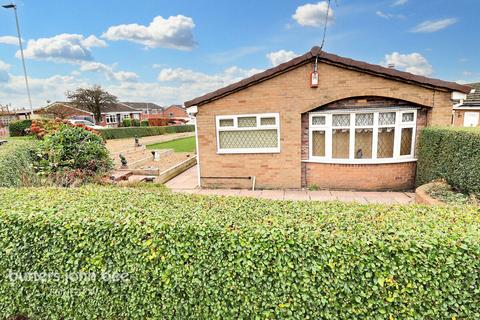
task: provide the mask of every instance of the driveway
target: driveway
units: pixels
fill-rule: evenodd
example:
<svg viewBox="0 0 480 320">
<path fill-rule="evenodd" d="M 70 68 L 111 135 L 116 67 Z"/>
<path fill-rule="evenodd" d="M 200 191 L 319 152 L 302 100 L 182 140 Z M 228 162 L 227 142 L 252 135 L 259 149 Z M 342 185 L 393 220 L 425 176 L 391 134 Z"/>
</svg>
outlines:
<svg viewBox="0 0 480 320">
<path fill-rule="evenodd" d="M 410 204 L 415 202 L 415 194 L 410 192 L 368 192 L 346 191 L 337 191 L 323 190 L 319 191 L 297 190 L 254 190 L 256 191 L 241 189 L 199 189 L 197 181 L 197 166 L 194 166 L 166 183 L 166 186 L 174 192 L 180 192 L 205 195 L 240 196 L 254 197 L 267 199 L 282 200 L 330 201 L 356 202 L 363 204 Z"/>
</svg>

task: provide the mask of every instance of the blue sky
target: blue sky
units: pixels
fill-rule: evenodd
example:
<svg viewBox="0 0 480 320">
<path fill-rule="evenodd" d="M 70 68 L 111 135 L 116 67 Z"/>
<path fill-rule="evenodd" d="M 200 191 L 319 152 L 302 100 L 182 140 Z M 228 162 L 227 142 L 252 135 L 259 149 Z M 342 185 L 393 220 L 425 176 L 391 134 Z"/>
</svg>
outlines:
<svg viewBox="0 0 480 320">
<path fill-rule="evenodd" d="M 124 101 L 149 101 L 161 104 L 180 103 L 268 68 L 307 51 L 321 42 L 327 6 L 325 1 L 250 0 L 236 1 L 190 0 L 162 1 L 47 1 L 22 0 L 17 3 L 34 106 L 44 106 L 47 100 L 63 100 L 65 91 L 98 83 Z M 388 0 L 382 1 L 360 0 L 332 0 L 325 51 L 376 64 L 394 63 L 398 69 L 451 81 L 469 82 L 480 81 L 480 44 L 476 31 L 480 30 L 480 0 Z M 0 8 L 0 104 L 12 103 L 14 107 L 27 106 L 20 59 L 18 57 L 14 16 L 12 11 Z"/>
</svg>

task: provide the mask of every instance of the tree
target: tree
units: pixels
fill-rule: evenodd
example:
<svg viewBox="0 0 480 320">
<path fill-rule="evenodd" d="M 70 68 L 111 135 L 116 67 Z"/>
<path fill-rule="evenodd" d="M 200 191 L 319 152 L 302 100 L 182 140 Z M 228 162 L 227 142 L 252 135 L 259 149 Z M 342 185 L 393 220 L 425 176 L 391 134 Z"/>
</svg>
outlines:
<svg viewBox="0 0 480 320">
<path fill-rule="evenodd" d="M 91 112 L 94 116 L 95 120 L 98 122 L 102 122 L 101 114 L 103 109 L 108 106 L 114 104 L 118 102 L 118 98 L 104 90 L 99 85 L 95 85 L 91 88 L 79 88 L 74 91 L 70 91 L 66 93 L 67 98 L 81 109 L 87 110 Z"/>
</svg>

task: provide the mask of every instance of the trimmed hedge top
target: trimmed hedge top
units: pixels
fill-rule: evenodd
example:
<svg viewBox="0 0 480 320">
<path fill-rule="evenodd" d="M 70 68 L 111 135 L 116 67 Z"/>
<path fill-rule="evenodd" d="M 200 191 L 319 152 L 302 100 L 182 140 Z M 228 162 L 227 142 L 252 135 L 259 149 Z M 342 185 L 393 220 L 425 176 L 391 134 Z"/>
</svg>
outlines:
<svg viewBox="0 0 480 320">
<path fill-rule="evenodd" d="M 87 187 L 78 189 L 0 189 L 0 251 L 0 273 L 55 272 L 65 275 L 74 272 L 121 272 L 129 274 L 128 282 L 12 282 L 0 276 L 0 318 L 24 313 L 36 319 L 64 318 L 107 319 L 117 318 L 140 319 L 175 318 L 188 319 L 288 318 L 337 319 L 475 319 L 480 317 L 480 220 L 478 208 L 360 205 L 337 203 L 273 201 L 247 198 L 232 198 L 174 194 L 155 188 L 136 189 L 107 187 Z"/>
<path fill-rule="evenodd" d="M 191 132 L 195 131 L 195 125 L 179 125 L 177 126 L 166 126 L 158 127 L 154 126 L 146 127 L 131 127 L 113 128 L 103 129 L 99 130 L 100 134 L 106 139 L 115 139 L 126 138 L 141 137 L 159 135 L 167 134 L 172 133 Z"/>
<path fill-rule="evenodd" d="M 417 177 L 417 185 L 425 184 L 433 180 L 441 178 L 446 180 L 453 187 L 462 192 L 469 194 L 473 193 L 480 196 L 480 129 L 476 128 L 430 127 L 422 130 L 420 135 L 418 156 Z"/>
</svg>

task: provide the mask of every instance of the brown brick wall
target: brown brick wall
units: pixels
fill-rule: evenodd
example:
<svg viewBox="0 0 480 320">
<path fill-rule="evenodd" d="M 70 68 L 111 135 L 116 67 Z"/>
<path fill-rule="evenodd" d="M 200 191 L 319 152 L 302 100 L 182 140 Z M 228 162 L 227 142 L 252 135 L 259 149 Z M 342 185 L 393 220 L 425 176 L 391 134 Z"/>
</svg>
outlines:
<svg viewBox="0 0 480 320">
<path fill-rule="evenodd" d="M 431 108 L 426 118 L 429 124 L 450 125 L 452 105 L 449 92 L 436 91 L 416 85 L 409 84 L 322 63 L 319 67 L 320 87 L 313 89 L 309 87 L 309 78 L 312 68 L 311 63 L 201 106 L 198 109 L 197 119 L 199 146 L 200 170 L 201 176 L 256 176 L 257 188 L 301 188 L 302 170 L 302 114 L 319 107 L 340 100 L 353 97 L 381 97 L 400 100 Z M 215 115 L 234 115 L 275 112 L 280 113 L 280 142 L 281 152 L 273 154 L 217 154 L 215 122 Z M 239 181 L 224 179 L 213 182 L 208 179 L 201 179 L 202 186 L 229 187 L 237 185 Z"/>
<path fill-rule="evenodd" d="M 382 164 L 332 164 L 310 163 L 303 163 L 304 169 L 306 173 L 306 185 L 309 186 L 315 185 L 322 189 L 353 190 L 410 190 L 414 188 L 415 180 L 416 162 L 404 162 L 406 163 Z"/>
</svg>

